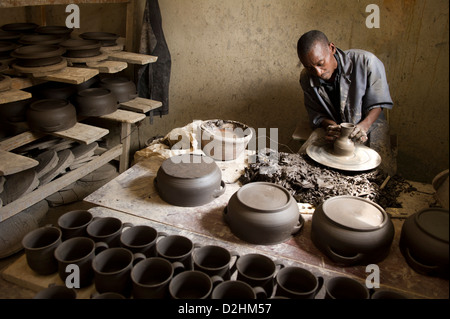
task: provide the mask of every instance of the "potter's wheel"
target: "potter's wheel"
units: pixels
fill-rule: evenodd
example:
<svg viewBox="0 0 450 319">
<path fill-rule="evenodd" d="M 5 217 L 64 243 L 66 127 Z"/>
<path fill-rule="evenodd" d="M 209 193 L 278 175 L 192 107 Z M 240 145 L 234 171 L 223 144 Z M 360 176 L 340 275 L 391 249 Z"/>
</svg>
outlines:
<svg viewBox="0 0 450 319">
<path fill-rule="evenodd" d="M 381 162 L 381 157 L 376 151 L 366 146 L 359 144 L 355 144 L 355 150 L 353 156 L 338 156 L 333 153 L 333 144 L 315 144 L 313 143 L 307 147 L 306 152 L 310 158 L 323 165 L 333 168 L 348 171 L 363 171 L 373 169 L 379 166 Z"/>
</svg>

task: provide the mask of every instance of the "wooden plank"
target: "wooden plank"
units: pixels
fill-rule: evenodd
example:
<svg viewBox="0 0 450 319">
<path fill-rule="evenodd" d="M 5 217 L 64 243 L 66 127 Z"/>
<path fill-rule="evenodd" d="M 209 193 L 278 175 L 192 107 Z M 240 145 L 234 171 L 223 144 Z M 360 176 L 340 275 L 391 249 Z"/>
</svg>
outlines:
<svg viewBox="0 0 450 319">
<path fill-rule="evenodd" d="M 108 52 L 110 61 L 111 60 L 118 61 L 123 61 L 132 64 L 144 65 L 149 63 L 153 63 L 157 61 L 158 57 L 149 55 L 141 54 L 130 52 L 120 51 L 122 52 Z"/>
<path fill-rule="evenodd" d="M 71 139 L 80 143 L 89 144 L 101 138 L 109 133 L 109 130 L 102 128 L 85 124 L 78 122 L 72 128 L 65 130 L 56 132 L 48 133 L 48 134 L 59 137 Z"/>
<path fill-rule="evenodd" d="M 80 84 L 86 81 L 99 74 L 99 70 L 95 69 L 86 68 L 72 67 L 67 67 L 61 71 L 55 72 L 44 77 L 43 78 L 44 80 L 62 82 L 72 84 Z"/>
<path fill-rule="evenodd" d="M 108 61 L 90 62 L 86 62 L 87 67 L 96 69 L 101 73 L 109 73 L 107 74 L 117 73 L 127 68 L 128 64 L 126 62 L 118 61 L 110 61 L 106 60 Z"/>
<path fill-rule="evenodd" d="M 18 90 L 31 87 L 35 85 L 36 85 L 47 82 L 46 80 L 39 79 L 31 77 L 12 77 L 11 79 L 12 83 L 11 85 L 12 89 L 18 89 Z"/>
<path fill-rule="evenodd" d="M 31 93 L 16 89 L 12 89 L 2 92 L 0 92 L 0 104 L 1 104 L 18 101 L 27 99 L 32 97 Z"/>
<path fill-rule="evenodd" d="M 123 123 L 136 123 L 146 118 L 145 114 L 128 111 L 119 109 L 114 112 L 106 115 L 100 116 L 99 118 L 111 120 Z"/>
<path fill-rule="evenodd" d="M 126 102 L 120 103 L 120 108 L 127 110 L 143 113 L 146 113 L 154 109 L 158 108 L 162 106 L 162 102 L 149 99 L 141 98 L 142 97 L 138 97 L 134 99 Z"/>
<path fill-rule="evenodd" d="M 19 147 L 25 145 L 38 139 L 46 135 L 45 134 L 40 132 L 39 132 L 27 131 L 2 141 L 0 141 L 0 150 L 9 151 L 10 151 Z"/>
<path fill-rule="evenodd" d="M 0 150 L 0 176 L 5 175 L 9 175 L 17 173 L 37 166 L 39 162 L 31 158 L 6 151 Z"/>
<path fill-rule="evenodd" d="M 44 199 L 62 188 L 67 186 L 112 160 L 120 156 L 122 152 L 122 145 L 120 144 L 103 153 L 103 154 L 89 162 L 85 165 L 62 176 L 51 182 L 40 187 L 34 191 L 7 205 L 0 208 L 0 222 L 4 221 L 43 199 Z"/>
</svg>

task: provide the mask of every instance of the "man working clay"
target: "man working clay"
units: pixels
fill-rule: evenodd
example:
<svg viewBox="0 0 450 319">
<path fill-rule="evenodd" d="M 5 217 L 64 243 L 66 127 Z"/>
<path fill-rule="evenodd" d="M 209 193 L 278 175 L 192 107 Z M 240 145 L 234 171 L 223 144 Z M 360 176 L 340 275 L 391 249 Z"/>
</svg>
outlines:
<svg viewBox="0 0 450 319">
<path fill-rule="evenodd" d="M 363 50 L 353 49 L 342 51 L 329 41 L 325 34 L 320 31 L 312 30 L 302 35 L 297 44 L 297 52 L 304 69 L 301 73 L 300 83 L 304 93 L 304 103 L 309 116 L 309 121 L 314 131 L 300 149 L 300 153 L 305 153 L 307 146 L 314 142 L 321 141 L 333 142 L 340 134 L 340 123 L 349 122 L 357 125 L 350 137 L 357 143 L 364 143 L 378 152 L 382 159 L 381 169 L 393 176 L 396 172 L 396 166 L 391 151 L 389 129 L 383 109 L 392 109 L 393 103 L 390 94 L 385 71 L 383 63 L 373 54 Z"/>
</svg>

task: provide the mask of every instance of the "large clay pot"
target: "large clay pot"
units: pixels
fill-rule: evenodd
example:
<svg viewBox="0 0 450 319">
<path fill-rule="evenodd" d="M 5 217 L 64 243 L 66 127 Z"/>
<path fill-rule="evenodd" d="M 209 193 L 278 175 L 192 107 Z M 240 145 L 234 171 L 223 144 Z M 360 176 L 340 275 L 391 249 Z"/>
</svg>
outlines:
<svg viewBox="0 0 450 319">
<path fill-rule="evenodd" d="M 11 54 L 12 57 L 16 58 L 17 65 L 24 67 L 38 67 L 52 65 L 59 63 L 63 60 L 61 56 L 65 51 L 65 49 L 59 46 L 55 45 L 28 45 L 15 49 Z"/>
<path fill-rule="evenodd" d="M 351 123 L 342 123 L 340 124 L 341 130 L 341 134 L 335 141 L 333 146 L 334 148 L 334 154 L 338 156 L 352 156 L 354 153 L 355 147 L 354 143 L 349 137 L 350 135 L 353 131 L 356 125 L 355 125 Z"/>
<path fill-rule="evenodd" d="M 351 196 L 338 196 L 327 199 L 315 209 L 312 220 L 311 229 L 311 238 L 316 247 L 335 262 L 346 266 L 350 265 L 376 263 L 382 260 L 388 255 L 394 236 L 394 228 L 391 220 L 382 207 L 368 200 L 362 198 Z"/>
<path fill-rule="evenodd" d="M 245 185 L 232 195 L 224 212 L 224 218 L 233 233 L 241 239 L 254 244 L 265 245 L 277 244 L 285 241 L 298 232 L 302 227 L 304 222 L 299 210 L 297 203 L 290 193 L 283 187 L 274 183 L 262 182 L 253 182 Z"/>
<path fill-rule="evenodd" d="M 426 275 L 449 278 L 449 210 L 440 208 L 428 208 L 420 211 L 408 217 L 403 224 L 400 240 L 400 249 L 407 263 L 417 272 Z"/>
<path fill-rule="evenodd" d="M 28 123 L 31 129 L 44 132 L 54 132 L 68 129 L 74 126 L 77 122 L 77 116 L 75 107 L 66 100 L 54 99 L 43 99 L 32 103 L 28 109 L 26 115 Z"/>
<path fill-rule="evenodd" d="M 115 95 L 109 90 L 104 88 L 89 88 L 78 92 L 76 97 L 78 114 L 84 116 L 100 116 L 108 114 L 115 112 L 118 108 L 118 106 Z"/>
<path fill-rule="evenodd" d="M 126 102 L 137 97 L 138 95 L 136 89 L 136 85 L 131 81 L 124 77 L 107 77 L 100 80 L 100 86 L 108 89 L 112 91 L 116 95 L 118 103 Z"/>
<path fill-rule="evenodd" d="M 225 192 L 225 184 L 222 180 L 222 175 L 221 171 L 215 162 L 210 159 L 200 155 L 187 154 L 174 156 L 164 161 L 158 171 L 154 183 L 159 194 L 162 199 L 172 205 L 189 207 L 200 206 L 208 203 L 220 196 Z"/>
<path fill-rule="evenodd" d="M 94 40 L 72 39 L 67 39 L 59 44 L 66 49 L 65 56 L 73 58 L 83 58 L 97 56 L 101 53 L 100 51 L 101 45 L 99 41 Z"/>
</svg>

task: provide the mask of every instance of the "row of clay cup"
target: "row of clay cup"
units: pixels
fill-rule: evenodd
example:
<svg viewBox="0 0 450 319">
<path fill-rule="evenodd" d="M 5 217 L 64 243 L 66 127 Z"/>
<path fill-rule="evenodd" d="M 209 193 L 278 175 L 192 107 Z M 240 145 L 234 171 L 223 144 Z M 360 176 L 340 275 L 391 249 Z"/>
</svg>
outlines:
<svg viewBox="0 0 450 319">
<path fill-rule="evenodd" d="M 286 267 L 280 262 L 260 254 L 248 254 L 241 256 L 236 252 L 214 245 L 202 246 L 194 243 L 187 237 L 159 232 L 151 226 L 126 223 L 115 217 L 93 217 L 89 211 L 79 210 L 66 213 L 58 219 L 58 227 L 48 226 L 39 228 L 27 234 L 22 241 L 29 267 L 40 275 L 47 275 L 57 272 L 64 283 L 75 278 L 71 278 L 71 272 L 66 268 L 70 265 L 77 265 L 79 270 L 79 288 L 87 287 L 94 282 L 96 290 L 100 297 L 110 294 L 136 298 L 155 298 L 194 299 L 211 298 L 218 299 L 315 298 L 324 283 L 324 278 L 316 276 L 308 270 L 300 267 Z M 369 298 L 368 289 L 355 280 L 345 277 L 335 277 L 327 283 L 325 298 Z M 49 287 L 48 290 L 56 291 L 64 288 Z"/>
</svg>

